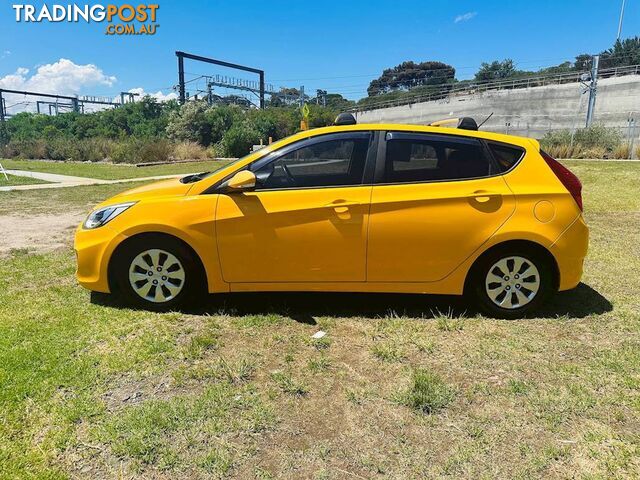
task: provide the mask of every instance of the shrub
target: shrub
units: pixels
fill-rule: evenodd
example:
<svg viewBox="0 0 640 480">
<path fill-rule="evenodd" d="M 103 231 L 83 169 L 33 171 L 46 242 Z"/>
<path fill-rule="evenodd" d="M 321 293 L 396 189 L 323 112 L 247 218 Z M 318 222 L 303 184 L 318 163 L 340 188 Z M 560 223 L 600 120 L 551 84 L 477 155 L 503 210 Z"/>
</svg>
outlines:
<svg viewBox="0 0 640 480">
<path fill-rule="evenodd" d="M 640 145 L 638 145 L 635 150 L 636 158 L 640 158 Z"/>
<path fill-rule="evenodd" d="M 550 154 L 553 158 L 560 158 L 564 159 L 569 158 L 581 158 L 583 149 L 582 145 L 578 144 L 574 144 L 573 146 L 569 144 L 562 144 L 558 145 L 552 145 L 545 148 L 546 152 Z"/>
<path fill-rule="evenodd" d="M 209 107 L 206 102 L 200 101 L 190 101 L 181 106 L 179 110 L 175 111 L 170 114 L 168 124 L 166 128 L 167 135 L 171 140 L 180 141 L 196 142 L 206 146 L 211 143 L 211 127 L 207 120 L 207 111 Z"/>
<path fill-rule="evenodd" d="M 424 369 L 418 368 L 413 371 L 412 376 L 411 385 L 406 391 L 401 394 L 400 399 L 402 403 L 416 410 L 429 414 L 434 413 L 448 405 L 453 399 L 455 395 L 454 390 L 441 379 L 438 375 L 431 373 Z"/>
<path fill-rule="evenodd" d="M 198 144 L 194 142 L 182 142 L 174 146 L 173 153 L 173 158 L 180 160 L 186 160 L 195 159 L 202 160 L 208 158 L 208 153 L 206 149 Z"/>
<path fill-rule="evenodd" d="M 242 121 L 243 115 L 242 109 L 236 105 L 226 105 L 222 106 L 212 107 L 206 110 L 205 115 L 206 121 L 210 130 L 210 142 L 213 144 L 217 143 L 221 141 L 225 132 L 236 122 Z"/>
<path fill-rule="evenodd" d="M 597 146 L 593 146 L 593 147 L 585 149 L 582 153 L 580 158 L 591 159 L 602 159 L 607 157 L 607 150 L 603 147 Z"/>
<path fill-rule="evenodd" d="M 623 143 L 614 149 L 612 153 L 612 157 L 616 159 L 627 159 L 631 158 L 631 148 L 630 144 L 626 143 Z"/>
<path fill-rule="evenodd" d="M 54 160 L 76 160 L 78 156 L 78 142 L 64 137 L 55 137 L 46 141 L 46 156 L 41 158 L 44 158 Z"/>
<path fill-rule="evenodd" d="M 252 146 L 260 141 L 260 134 L 245 123 L 233 125 L 224 135 L 221 142 L 223 152 L 226 156 L 235 157 L 241 157 L 249 153 Z"/>
<path fill-rule="evenodd" d="M 560 158 L 604 158 L 609 155 L 613 155 L 613 152 L 622 144 L 622 138 L 620 133 L 617 129 L 605 127 L 601 125 L 593 125 L 590 127 L 576 130 L 572 137 L 571 130 L 566 129 L 549 132 L 542 138 L 540 142 L 543 149 L 553 156 Z"/>
<path fill-rule="evenodd" d="M 12 139 L 2 150 L 2 156 L 9 158 L 40 159 L 44 159 L 48 158 L 47 153 L 47 146 L 46 141 L 41 139 L 35 140 L 28 140 Z"/>
<path fill-rule="evenodd" d="M 173 151 L 173 147 L 171 143 L 164 139 L 138 139 L 132 138 L 125 141 L 116 143 L 112 150 L 110 159 L 114 162 L 119 163 L 140 163 L 168 161 Z"/>
</svg>

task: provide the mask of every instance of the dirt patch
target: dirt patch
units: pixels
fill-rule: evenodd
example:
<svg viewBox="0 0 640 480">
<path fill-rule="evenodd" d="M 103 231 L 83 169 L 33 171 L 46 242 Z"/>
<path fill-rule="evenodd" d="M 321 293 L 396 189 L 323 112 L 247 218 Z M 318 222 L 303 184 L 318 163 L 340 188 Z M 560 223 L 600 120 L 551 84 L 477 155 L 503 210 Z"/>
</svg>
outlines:
<svg viewBox="0 0 640 480">
<path fill-rule="evenodd" d="M 86 211 L 75 211 L 64 213 L 57 213 L 53 215 L 31 215 L 26 217 L 14 215 L 0 215 L 0 256 L 5 255 L 15 249 L 27 249 L 34 252 L 46 252 L 71 244 L 73 236 L 73 231 L 86 215 Z"/>
</svg>

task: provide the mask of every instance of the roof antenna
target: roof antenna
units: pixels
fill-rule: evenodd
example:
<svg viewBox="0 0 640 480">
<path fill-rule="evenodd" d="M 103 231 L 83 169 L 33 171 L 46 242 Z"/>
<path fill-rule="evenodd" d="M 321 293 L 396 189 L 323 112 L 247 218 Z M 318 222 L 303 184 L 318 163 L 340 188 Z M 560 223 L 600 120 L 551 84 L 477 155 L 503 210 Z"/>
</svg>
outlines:
<svg viewBox="0 0 640 480">
<path fill-rule="evenodd" d="M 491 112 L 489 116 L 483 121 L 478 125 L 478 129 L 488 121 L 492 116 L 494 112 Z"/>
</svg>

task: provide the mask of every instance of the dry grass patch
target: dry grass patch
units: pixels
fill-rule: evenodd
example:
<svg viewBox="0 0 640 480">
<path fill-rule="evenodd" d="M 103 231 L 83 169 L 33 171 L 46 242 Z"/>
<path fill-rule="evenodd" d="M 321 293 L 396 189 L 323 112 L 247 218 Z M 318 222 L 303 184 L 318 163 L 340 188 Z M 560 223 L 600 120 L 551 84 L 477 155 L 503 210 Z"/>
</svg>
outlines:
<svg viewBox="0 0 640 480">
<path fill-rule="evenodd" d="M 537 319 L 499 321 L 476 316 L 454 300 L 405 295 L 257 294 L 214 296 L 203 310 L 162 314 L 128 309 L 99 297 L 92 298 L 74 283 L 74 254 L 69 246 L 44 255 L 16 251 L 0 262 L 0 454 L 0 477 L 7 478 L 320 478 L 636 478 L 640 476 L 640 374 L 640 276 L 640 203 L 635 186 L 639 171 L 636 164 L 579 162 L 569 165 L 583 179 L 587 220 L 591 227 L 591 250 L 585 266 L 584 284 L 553 299 Z M 86 198 L 66 199 L 66 207 L 86 203 Z M 320 341 L 311 338 L 319 329 L 328 333 Z M 1 208 L 12 208 L 18 201 L 13 197 Z M 62 209 L 52 197 L 49 207 Z"/>
</svg>

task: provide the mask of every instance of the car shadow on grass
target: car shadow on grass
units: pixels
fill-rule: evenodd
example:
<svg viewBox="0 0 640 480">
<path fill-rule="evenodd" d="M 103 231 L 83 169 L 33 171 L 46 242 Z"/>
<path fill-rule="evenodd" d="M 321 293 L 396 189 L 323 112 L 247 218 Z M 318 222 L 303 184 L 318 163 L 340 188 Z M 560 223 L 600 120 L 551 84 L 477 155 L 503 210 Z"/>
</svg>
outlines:
<svg viewBox="0 0 640 480">
<path fill-rule="evenodd" d="M 180 310 L 184 313 L 199 315 L 209 315 L 226 314 L 237 316 L 268 314 L 277 314 L 289 317 L 298 322 L 312 325 L 316 323 L 315 317 L 376 317 L 395 316 L 430 319 L 443 316 L 454 317 L 474 317 L 479 313 L 462 296 L 372 293 L 285 292 L 251 292 L 208 295 L 205 301 L 191 307 L 187 306 Z M 601 294 L 586 284 L 581 283 L 575 289 L 557 294 L 538 312 L 537 317 L 560 317 L 581 318 L 592 315 L 602 314 L 612 310 L 612 304 Z M 116 296 L 94 293 L 90 296 L 92 303 L 118 308 L 129 308 L 120 302 Z"/>
</svg>

